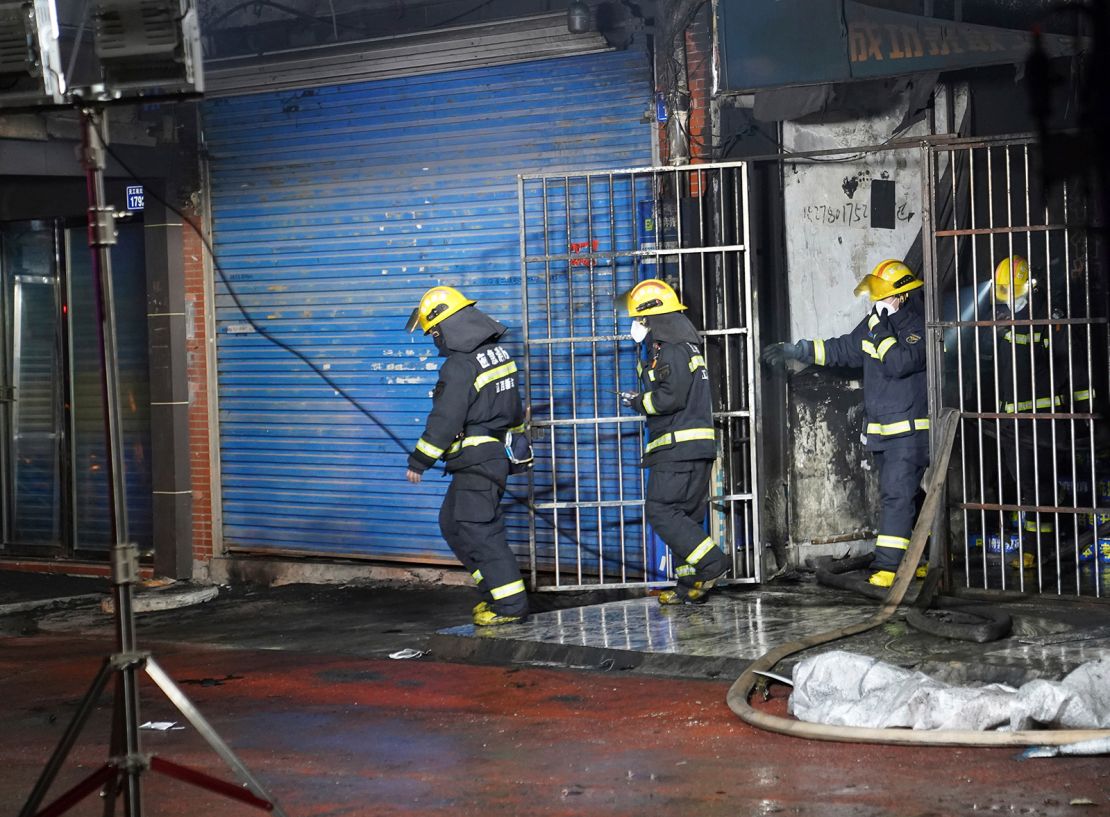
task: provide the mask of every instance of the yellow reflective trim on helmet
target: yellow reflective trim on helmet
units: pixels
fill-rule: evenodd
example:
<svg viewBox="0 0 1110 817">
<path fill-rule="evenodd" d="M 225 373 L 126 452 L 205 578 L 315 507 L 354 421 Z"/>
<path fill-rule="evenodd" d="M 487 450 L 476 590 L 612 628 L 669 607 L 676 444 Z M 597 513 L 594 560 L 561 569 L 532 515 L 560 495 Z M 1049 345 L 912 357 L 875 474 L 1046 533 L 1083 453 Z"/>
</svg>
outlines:
<svg viewBox="0 0 1110 817">
<path fill-rule="evenodd" d="M 876 357 L 882 362 L 891 348 L 897 344 L 897 339 L 894 337 L 889 337 L 881 341 L 876 350 Z"/>
<path fill-rule="evenodd" d="M 517 367 L 515 361 L 511 361 L 483 372 L 476 377 L 474 383 L 474 388 L 479 391 L 490 383 L 513 374 L 517 372 Z"/>
<path fill-rule="evenodd" d="M 908 538 L 889 535 L 878 535 L 876 539 L 876 547 L 883 547 L 901 550 L 907 550 L 910 542 Z"/>
<path fill-rule="evenodd" d="M 444 448 L 437 447 L 420 438 L 415 446 L 416 450 L 435 460 L 442 456 L 445 450 Z"/>
<path fill-rule="evenodd" d="M 816 365 L 825 365 L 826 361 L 826 353 L 825 344 L 823 339 L 816 339 L 813 341 L 814 351 L 814 361 Z"/>
<path fill-rule="evenodd" d="M 525 592 L 525 586 L 523 580 L 516 580 L 516 581 L 488 590 L 493 600 L 500 600 L 510 596 Z"/>
<path fill-rule="evenodd" d="M 695 565 L 712 549 L 716 547 L 715 543 L 711 538 L 707 538 L 701 542 L 689 555 L 686 559 L 686 562 L 691 565 Z"/>
</svg>

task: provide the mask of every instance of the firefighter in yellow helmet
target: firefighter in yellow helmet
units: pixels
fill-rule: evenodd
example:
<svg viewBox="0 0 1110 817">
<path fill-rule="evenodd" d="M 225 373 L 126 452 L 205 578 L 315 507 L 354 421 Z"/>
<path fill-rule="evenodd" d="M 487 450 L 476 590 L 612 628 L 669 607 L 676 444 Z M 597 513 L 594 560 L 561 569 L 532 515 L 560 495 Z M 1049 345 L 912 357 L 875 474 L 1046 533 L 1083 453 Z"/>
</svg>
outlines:
<svg viewBox="0 0 1110 817">
<path fill-rule="evenodd" d="M 708 504 L 711 469 L 717 455 L 709 378 L 698 335 L 675 291 L 661 279 L 643 280 L 625 295 L 625 307 L 632 320 L 631 333 L 634 340 L 646 348 L 646 359 L 638 358 L 637 372 L 642 391 L 622 394 L 624 404 L 645 416 L 648 434 L 642 463 L 649 471 L 645 503 L 645 519 L 673 553 L 677 585 L 659 594 L 659 603 L 669 605 L 704 603 L 710 590 L 730 567 L 725 554 L 707 534 L 704 526 Z"/>
<path fill-rule="evenodd" d="M 528 615 L 528 599 L 516 559 L 507 544 L 501 506 L 509 465 L 505 447 L 506 432 L 521 430 L 525 417 L 517 386 L 515 363 L 500 341 L 507 328 L 478 309 L 475 302 L 450 286 L 436 286 L 425 292 L 405 327 L 411 332 L 418 327 L 431 337 L 444 360 L 432 397 L 432 407 L 423 432 L 408 459 L 407 480 L 419 484 L 424 471 L 442 459 L 452 479 L 444 498 L 439 518 L 441 533 L 458 559 L 473 576 L 483 597 L 473 610 L 473 624 L 480 626 L 507 624 L 523 620 Z"/>
<path fill-rule="evenodd" d="M 767 365 L 784 366 L 787 359 L 818 365 L 863 368 L 865 414 L 864 439 L 877 465 L 881 502 L 871 584 L 889 588 L 907 547 L 917 513 L 920 483 L 929 462 L 929 448 L 924 305 L 921 290 L 923 283 L 904 262 L 887 258 L 861 279 L 854 294 L 867 294 L 871 309 L 852 332 L 838 337 L 772 344 L 764 348 L 761 358 Z"/>
<path fill-rule="evenodd" d="M 998 412 L 1014 415 L 1014 422 L 1005 420 L 999 424 L 999 440 L 1001 456 L 1016 487 L 1017 505 L 1055 505 L 1053 486 L 1055 457 L 1051 420 L 1022 419 L 1021 414 L 1055 412 L 1066 403 L 1066 358 L 1053 367 L 1051 359 L 1057 351 L 1067 352 L 1064 343 L 1059 350 L 1053 348 L 1054 336 L 1047 325 L 1011 325 L 1007 323 L 994 327 L 995 357 L 998 374 Z M 1001 321 L 1020 321 L 1047 317 L 1044 299 L 1033 305 L 1032 298 L 1034 283 L 1028 262 L 1022 255 L 1004 257 L 996 266 L 993 278 L 995 318 Z M 1023 511 L 1017 517 L 1025 567 L 1032 567 L 1043 541 L 1055 533 L 1054 516 Z"/>
</svg>

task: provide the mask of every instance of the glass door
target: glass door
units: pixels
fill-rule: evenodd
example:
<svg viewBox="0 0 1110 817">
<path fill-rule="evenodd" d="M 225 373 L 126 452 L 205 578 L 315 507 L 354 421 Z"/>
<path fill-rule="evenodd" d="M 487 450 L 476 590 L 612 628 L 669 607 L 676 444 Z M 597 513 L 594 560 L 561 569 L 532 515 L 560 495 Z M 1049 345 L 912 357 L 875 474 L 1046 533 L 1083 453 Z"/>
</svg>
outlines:
<svg viewBox="0 0 1110 817">
<path fill-rule="evenodd" d="M 0 224 L 0 281 L 2 288 L 4 334 L 2 375 L 4 382 L 0 384 L 4 432 L 0 437 L 3 448 L 3 530 L 5 542 L 26 549 L 56 551 L 63 546 L 65 427 L 62 371 L 64 354 L 58 233 L 52 221 Z"/>
<path fill-rule="evenodd" d="M 0 552 L 55 558 L 102 558 L 112 545 L 108 497 L 107 450 L 101 389 L 102 371 L 92 265 L 84 227 L 66 227 L 62 221 L 0 222 L 0 506 L 2 513 Z M 152 548 L 152 514 L 148 348 L 143 225 L 120 224 L 112 257 L 126 497 L 130 537 L 144 553 Z"/>
</svg>

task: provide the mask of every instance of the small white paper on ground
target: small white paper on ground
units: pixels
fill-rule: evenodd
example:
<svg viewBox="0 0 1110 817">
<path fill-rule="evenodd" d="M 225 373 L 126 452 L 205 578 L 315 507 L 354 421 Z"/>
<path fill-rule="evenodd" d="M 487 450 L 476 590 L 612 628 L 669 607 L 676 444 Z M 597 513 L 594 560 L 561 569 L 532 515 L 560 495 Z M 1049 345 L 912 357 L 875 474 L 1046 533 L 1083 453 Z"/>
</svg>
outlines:
<svg viewBox="0 0 1110 817">
<path fill-rule="evenodd" d="M 140 726 L 140 729 L 159 731 L 183 730 L 186 728 L 177 724 L 177 722 L 157 721 L 148 721 Z"/>
</svg>

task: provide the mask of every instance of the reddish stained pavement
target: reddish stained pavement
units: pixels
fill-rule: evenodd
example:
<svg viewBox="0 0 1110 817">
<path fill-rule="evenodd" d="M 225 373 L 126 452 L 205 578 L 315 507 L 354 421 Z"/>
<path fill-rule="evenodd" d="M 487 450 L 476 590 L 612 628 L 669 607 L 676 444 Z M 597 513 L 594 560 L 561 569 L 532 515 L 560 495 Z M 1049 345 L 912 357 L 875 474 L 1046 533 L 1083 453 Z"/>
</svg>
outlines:
<svg viewBox="0 0 1110 817">
<path fill-rule="evenodd" d="M 281 651 L 224 650 L 180 644 L 153 647 L 154 655 L 291 816 L 470 815 L 762 815 L 766 814 L 931 816 L 975 814 L 1110 815 L 1110 759 L 1063 758 L 1017 762 L 1014 750 L 926 749 L 809 742 L 761 732 L 740 722 L 724 704 L 728 682 L 688 681 L 574 671 L 447 664 L 425 660 L 365 660 Z M 68 637 L 0 638 L 0 815 L 17 812 L 99 665 L 105 645 Z M 264 813 L 153 774 L 143 777 L 147 816 L 246 815 Z M 143 749 L 229 779 L 233 776 L 191 728 L 143 735 Z M 105 694 L 48 800 L 105 760 L 111 697 Z M 142 713 L 144 720 L 183 720 L 144 675 Z M 94 795 L 70 814 L 102 814 Z M 1096 805 L 1069 805 L 1080 797 Z"/>
</svg>

